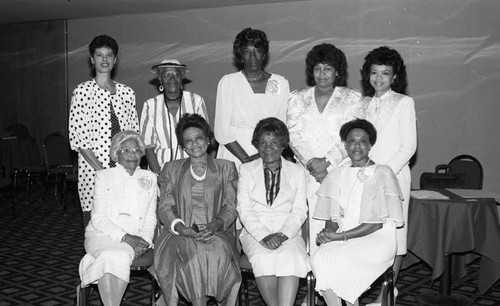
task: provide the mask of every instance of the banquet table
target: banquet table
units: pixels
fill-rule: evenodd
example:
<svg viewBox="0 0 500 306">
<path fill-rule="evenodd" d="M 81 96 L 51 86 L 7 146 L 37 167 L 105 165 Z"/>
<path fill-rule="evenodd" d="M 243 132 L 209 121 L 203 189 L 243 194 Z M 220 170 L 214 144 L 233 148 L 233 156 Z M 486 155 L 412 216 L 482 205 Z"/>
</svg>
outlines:
<svg viewBox="0 0 500 306">
<path fill-rule="evenodd" d="M 14 138 L 0 139 L 0 164 L 4 166 L 6 171 L 6 175 L 9 177 L 12 169 L 16 167 L 28 166 L 37 165 L 37 166 L 41 164 L 41 162 L 37 143 L 36 138 L 32 137 L 26 138 Z"/>
<path fill-rule="evenodd" d="M 408 233 L 408 257 L 405 261 L 405 267 L 420 260 L 428 264 L 432 269 L 432 280 L 436 280 L 447 270 L 457 278 L 464 276 L 466 272 L 464 265 L 458 269 L 451 269 L 450 264 L 451 258 L 455 262 L 465 263 L 463 259 L 472 258 L 466 254 L 474 253 L 481 257 L 478 281 L 478 288 L 482 295 L 500 278 L 500 248 L 497 244 L 500 240 L 500 229 L 495 198 L 464 198 L 446 189 L 439 190 L 431 191 L 441 195 L 436 197 L 422 195 L 412 192 L 409 208 Z M 449 284 L 445 284 L 446 279 L 440 278 L 440 295 L 449 295 Z"/>
</svg>

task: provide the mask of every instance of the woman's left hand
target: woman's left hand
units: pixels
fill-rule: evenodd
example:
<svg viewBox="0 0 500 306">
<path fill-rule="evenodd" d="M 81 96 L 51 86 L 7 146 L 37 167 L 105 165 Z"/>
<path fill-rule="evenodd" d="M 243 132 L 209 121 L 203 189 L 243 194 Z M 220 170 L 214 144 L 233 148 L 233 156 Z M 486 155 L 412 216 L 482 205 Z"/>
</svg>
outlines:
<svg viewBox="0 0 500 306">
<path fill-rule="evenodd" d="M 195 239 L 195 241 L 206 243 L 210 243 L 214 238 L 214 232 L 211 231 L 206 228 L 197 233 L 197 234 L 194 239 Z"/>
<path fill-rule="evenodd" d="M 311 158 L 308 162 L 306 166 L 311 175 L 315 176 L 325 171 L 327 171 L 328 165 L 329 167 L 329 162 L 324 158 L 314 157 L 316 158 Z"/>
</svg>

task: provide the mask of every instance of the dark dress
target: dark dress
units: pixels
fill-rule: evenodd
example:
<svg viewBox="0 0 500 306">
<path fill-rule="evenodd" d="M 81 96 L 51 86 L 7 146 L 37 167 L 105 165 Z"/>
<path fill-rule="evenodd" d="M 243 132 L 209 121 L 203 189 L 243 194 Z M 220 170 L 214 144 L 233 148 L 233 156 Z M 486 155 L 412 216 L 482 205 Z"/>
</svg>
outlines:
<svg viewBox="0 0 500 306">
<path fill-rule="evenodd" d="M 207 296 L 213 296 L 218 301 L 228 305 L 235 305 L 241 278 L 239 266 L 239 253 L 236 246 L 234 223 L 237 215 L 236 210 L 236 197 L 237 175 L 236 169 L 233 163 L 225 160 L 214 160 L 208 156 L 206 177 L 202 184 L 196 184 L 190 173 L 190 163 L 189 159 L 176 160 L 165 164 L 160 177 L 161 194 L 159 208 L 159 217 L 164 226 L 162 233 L 155 243 L 155 272 L 167 305 L 177 305 L 179 293 L 189 301 L 195 300 Z M 170 229 L 172 221 L 178 218 L 182 219 L 187 226 L 191 226 L 195 218 L 193 212 L 194 205 L 206 202 L 204 217 L 207 223 L 218 217 L 224 221 L 223 229 L 215 233 L 214 238 L 210 243 L 197 242 L 192 238 L 173 234 Z M 200 198 L 200 191 L 204 192 Z M 195 217 L 199 221 L 199 215 Z"/>
</svg>

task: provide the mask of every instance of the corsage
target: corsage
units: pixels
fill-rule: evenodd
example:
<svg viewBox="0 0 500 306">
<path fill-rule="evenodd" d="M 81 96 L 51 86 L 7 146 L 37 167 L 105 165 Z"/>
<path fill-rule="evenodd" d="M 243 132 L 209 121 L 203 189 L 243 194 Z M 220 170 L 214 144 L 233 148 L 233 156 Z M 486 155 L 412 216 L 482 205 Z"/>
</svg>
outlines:
<svg viewBox="0 0 500 306">
<path fill-rule="evenodd" d="M 149 178 L 145 176 L 143 176 L 138 179 L 138 180 L 140 187 L 141 187 L 146 190 L 149 190 L 152 186 L 152 179 Z"/>
</svg>

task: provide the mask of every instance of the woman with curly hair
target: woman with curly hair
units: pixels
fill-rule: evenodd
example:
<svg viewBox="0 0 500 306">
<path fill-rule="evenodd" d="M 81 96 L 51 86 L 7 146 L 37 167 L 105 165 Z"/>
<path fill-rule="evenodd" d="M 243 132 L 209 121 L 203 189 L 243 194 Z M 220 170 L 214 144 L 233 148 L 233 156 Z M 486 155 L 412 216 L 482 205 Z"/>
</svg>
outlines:
<svg viewBox="0 0 500 306">
<path fill-rule="evenodd" d="M 287 124 L 290 134 L 290 145 L 297 159 L 307 170 L 309 174 L 307 178 L 307 198 L 310 212 L 314 211 L 317 199 L 316 192 L 320 183 L 329 172 L 339 165 L 347 156 L 338 133 L 342 124 L 357 117 L 364 117 L 364 109 L 361 100 L 361 93 L 355 90 L 346 87 L 347 73 L 347 62 L 343 52 L 331 44 L 323 43 L 312 48 L 306 59 L 306 70 L 308 82 L 311 87 L 293 92 L 290 98 L 287 113 Z M 309 217 L 310 225 L 310 238 L 313 242 L 318 233 L 324 226 L 324 222 L 312 219 L 312 213 Z M 314 242 L 311 246 L 311 253 L 317 248 Z"/>
<path fill-rule="evenodd" d="M 236 64 L 241 71 L 223 76 L 218 85 L 216 103 L 214 130 L 216 139 L 221 145 L 218 150 L 217 158 L 231 160 L 238 166 L 243 163 L 259 158 L 256 148 L 252 146 L 251 142 L 253 131 L 259 120 L 269 117 L 275 117 L 283 121 L 285 120 L 286 109 L 289 96 L 289 85 L 288 80 L 277 74 L 266 72 L 264 68 L 268 60 L 269 44 L 266 34 L 262 31 L 250 28 L 246 28 L 238 34 L 233 44 L 233 51 Z"/>
<path fill-rule="evenodd" d="M 408 211 L 411 183 L 411 177 L 409 162 L 416 150 L 417 144 L 415 108 L 413 99 L 406 95 L 407 80 L 406 69 L 403 59 L 397 51 L 386 46 L 373 49 L 366 57 L 361 72 L 363 89 L 368 106 L 366 119 L 373 123 L 378 132 L 378 138 L 377 143 L 370 152 L 370 157 L 379 164 L 384 164 L 390 167 L 397 177 L 403 194 L 403 210 L 405 223 L 408 219 Z M 403 256 L 406 252 L 407 225 L 397 229 L 398 246 L 397 255 L 393 267 L 395 274 L 395 280 L 397 280 Z M 376 302 L 382 299 L 378 297 Z M 376 303 L 371 305 L 380 305 Z"/>
</svg>

